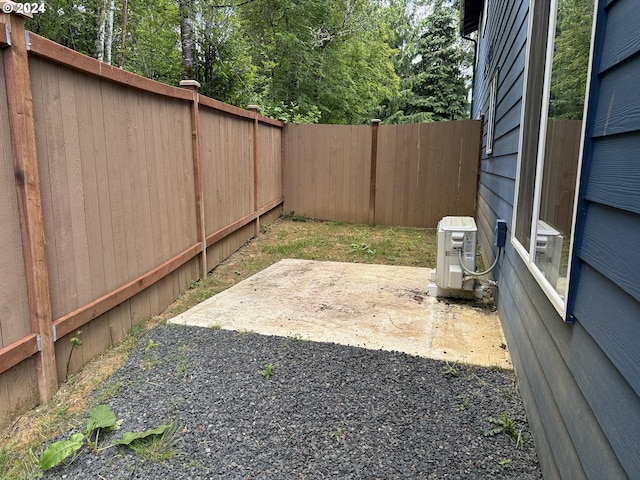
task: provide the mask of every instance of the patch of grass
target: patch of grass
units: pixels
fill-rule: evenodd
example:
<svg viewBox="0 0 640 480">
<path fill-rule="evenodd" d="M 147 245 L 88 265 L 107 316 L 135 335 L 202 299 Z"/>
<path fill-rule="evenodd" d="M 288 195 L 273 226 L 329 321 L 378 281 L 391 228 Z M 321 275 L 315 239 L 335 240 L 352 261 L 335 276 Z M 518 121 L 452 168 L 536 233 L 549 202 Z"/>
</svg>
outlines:
<svg viewBox="0 0 640 480">
<path fill-rule="evenodd" d="M 19 480 L 36 479 L 41 477 L 41 470 L 39 466 L 39 461 L 38 457 L 34 452 L 34 447 L 31 445 L 26 445 L 19 454 L 16 450 L 5 448 L 0 448 L 0 477 L 4 480 Z"/>
<path fill-rule="evenodd" d="M 189 364 L 188 360 L 186 356 L 182 356 L 177 360 L 175 371 L 176 371 L 176 375 L 184 380 L 188 379 L 190 376 Z"/>
<path fill-rule="evenodd" d="M 208 327 L 208 328 L 212 330 L 220 330 L 222 328 L 221 325 L 217 324 L 213 324 Z"/>
<path fill-rule="evenodd" d="M 46 405 L 42 405 L 22 415 L 0 436 L 0 478 L 10 480 L 27 480 L 41 478 L 42 472 L 39 465 L 39 454 L 44 448 L 44 444 L 68 429 L 71 422 L 79 425 L 76 415 L 87 411 L 104 400 L 104 395 L 109 395 L 110 388 L 96 397 L 92 396 L 124 362 L 139 343 L 140 337 L 144 332 L 158 324 L 158 318 L 154 317 L 135 326 L 122 340 L 107 351 L 90 362 L 63 383 L 53 398 Z M 112 389 L 120 388 L 116 381 Z"/>
<path fill-rule="evenodd" d="M 146 460 L 153 462 L 161 462 L 172 458 L 180 453 L 176 446 L 176 442 L 178 435 L 178 426 L 173 422 L 161 435 L 152 435 L 132 442 L 129 446 L 137 455 Z"/>
</svg>

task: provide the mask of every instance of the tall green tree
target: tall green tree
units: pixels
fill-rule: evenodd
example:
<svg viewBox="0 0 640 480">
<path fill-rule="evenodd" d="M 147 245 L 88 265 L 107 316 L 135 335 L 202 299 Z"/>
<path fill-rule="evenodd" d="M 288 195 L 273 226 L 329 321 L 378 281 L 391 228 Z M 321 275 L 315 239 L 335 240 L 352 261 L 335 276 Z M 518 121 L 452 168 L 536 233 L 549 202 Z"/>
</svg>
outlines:
<svg viewBox="0 0 640 480">
<path fill-rule="evenodd" d="M 328 0 L 321 2 L 313 0 L 259 0 L 245 6 L 241 11 L 244 29 L 251 46 L 250 52 L 262 81 L 256 85 L 256 102 L 268 108 L 275 106 L 297 108 L 302 116 L 314 110 L 320 110 L 322 123 L 360 123 L 368 119 L 368 114 L 382 99 L 397 90 L 397 80 L 391 60 L 392 51 L 387 42 L 388 26 L 381 24 L 378 16 L 383 6 L 374 0 Z"/>
<path fill-rule="evenodd" d="M 120 4 L 116 10 L 116 15 L 114 31 L 114 58 L 122 56 L 123 68 L 139 75 L 168 84 L 177 85 L 181 77 L 181 71 L 180 36 L 177 28 L 179 15 L 177 3 L 173 0 L 148 0 L 144 3 L 136 2 L 128 2 L 126 30 L 122 44 L 122 19 L 123 11 Z"/>
<path fill-rule="evenodd" d="M 593 0 L 560 0 L 558 7 L 551 87 L 549 114 L 552 118 L 561 119 L 582 119 L 586 87 L 591 38 L 594 4 Z"/>
<path fill-rule="evenodd" d="M 466 118 L 468 114 L 468 78 L 467 71 L 472 59 L 460 41 L 457 25 L 458 12 L 453 3 L 442 0 L 436 0 L 431 3 L 432 10 L 417 27 L 417 35 L 412 39 L 410 34 L 407 39 L 411 43 L 405 47 L 405 56 L 401 61 L 401 86 L 399 95 L 388 99 L 384 105 L 382 114 L 384 123 L 406 123 L 451 120 Z"/>
<path fill-rule="evenodd" d="M 26 28 L 33 32 L 74 50 L 90 56 L 96 56 L 96 41 L 97 35 L 96 26 L 99 22 L 100 8 L 100 0 L 47 0 L 45 11 L 27 19 Z"/>
<path fill-rule="evenodd" d="M 223 5 L 214 0 L 199 0 L 196 7 L 197 15 L 196 27 L 198 50 L 198 72 L 199 80 L 202 86 L 200 91 L 205 95 L 245 108 L 253 99 L 258 76 L 257 71 L 249 52 L 249 45 L 241 28 L 239 16 L 237 12 L 238 7 Z"/>
</svg>

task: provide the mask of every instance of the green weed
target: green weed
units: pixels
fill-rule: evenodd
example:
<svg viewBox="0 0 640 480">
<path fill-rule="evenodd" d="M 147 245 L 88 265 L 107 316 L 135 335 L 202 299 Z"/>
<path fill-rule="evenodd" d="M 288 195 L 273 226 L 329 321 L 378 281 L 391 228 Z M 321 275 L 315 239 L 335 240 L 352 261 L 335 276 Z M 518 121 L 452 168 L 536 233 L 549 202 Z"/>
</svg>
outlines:
<svg viewBox="0 0 640 480">
<path fill-rule="evenodd" d="M 123 420 L 118 420 L 112 409 L 107 405 L 96 405 L 90 410 L 84 433 L 73 433 L 68 440 L 57 441 L 50 445 L 41 455 L 39 461 L 40 468 L 44 471 L 48 470 L 60 464 L 73 455 L 86 443 L 96 454 L 105 449 L 120 445 L 128 446 L 133 449 L 136 442 L 151 442 L 153 436 L 164 436 L 165 432 L 172 429 L 172 424 L 164 424 L 156 428 L 141 432 L 125 432 L 121 438 L 114 440 L 108 445 L 100 444 L 100 434 L 119 429 Z"/>
<path fill-rule="evenodd" d="M 276 366 L 275 364 L 270 362 L 261 370 L 259 370 L 259 373 L 263 376 L 265 380 L 269 380 L 272 375 L 274 370 L 275 370 Z"/>
<path fill-rule="evenodd" d="M 339 442 L 345 438 L 346 436 L 341 427 L 336 427 L 332 433 L 331 434 L 332 437 L 335 438 L 336 442 Z"/>
<path fill-rule="evenodd" d="M 452 364 L 451 364 L 447 361 L 446 360 L 446 364 L 444 368 L 443 368 L 445 376 L 449 376 L 454 377 L 458 376 L 458 372 L 456 368 L 457 361 Z"/>
<path fill-rule="evenodd" d="M 522 431 L 517 428 L 516 420 L 510 417 L 509 413 L 503 413 L 498 419 L 490 417 L 486 420 L 494 426 L 485 431 L 484 436 L 494 436 L 501 433 L 507 434 L 510 438 L 516 442 L 516 447 L 519 448 L 523 447 Z"/>
<path fill-rule="evenodd" d="M 72 356 L 74 351 L 82 345 L 82 341 L 80 337 L 82 331 L 78 330 L 75 336 L 73 336 L 70 340 L 71 345 L 72 345 L 66 365 L 66 372 L 65 377 L 69 377 L 69 369 Z"/>
</svg>

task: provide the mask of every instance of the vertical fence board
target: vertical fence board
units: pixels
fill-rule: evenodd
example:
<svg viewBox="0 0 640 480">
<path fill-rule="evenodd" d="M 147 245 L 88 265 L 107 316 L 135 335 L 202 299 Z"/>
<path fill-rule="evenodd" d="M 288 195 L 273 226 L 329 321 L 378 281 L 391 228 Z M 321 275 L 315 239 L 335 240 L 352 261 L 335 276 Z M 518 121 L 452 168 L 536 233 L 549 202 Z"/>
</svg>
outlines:
<svg viewBox="0 0 640 480">
<path fill-rule="evenodd" d="M 53 188 L 54 180 L 61 181 L 58 169 L 65 167 L 55 163 L 57 159 L 63 158 L 61 136 L 51 141 L 47 140 L 54 135 L 61 123 L 60 111 L 61 107 L 57 75 L 51 72 L 43 62 L 32 64 L 30 70 L 33 94 L 34 123 L 37 134 L 36 136 L 39 168 L 41 179 L 40 185 L 46 244 L 47 264 L 49 272 L 51 306 L 53 318 L 64 309 L 62 294 L 63 288 L 68 286 L 65 281 L 64 272 L 65 265 L 59 265 L 57 253 L 62 246 L 63 240 L 56 246 L 55 231 L 56 221 L 62 222 L 60 211 L 62 201 Z M 49 82 L 42 81 L 43 77 L 47 78 Z"/>
<path fill-rule="evenodd" d="M 7 100 L 4 78 L 4 67 L 2 55 L 0 55 L 0 226 L 0 280 L 0 348 L 6 347 L 31 333 L 22 247 L 21 242 L 17 200 L 14 180 L 15 176 L 9 124 Z M 38 401 L 38 384 L 33 372 L 37 365 L 32 357 L 0 375 L 0 425 L 7 423 L 14 413 L 36 405 Z"/>
<path fill-rule="evenodd" d="M 5 347 L 31 333 L 22 247 L 21 242 L 17 200 L 14 182 L 15 175 L 13 165 L 11 141 L 8 124 L 8 111 L 4 81 L 0 81 L 0 226 L 0 246 L 0 313 L 0 348 Z M 0 72 L 3 72 L 2 58 L 0 55 Z"/>
<path fill-rule="evenodd" d="M 258 129 L 259 135 L 259 149 L 260 161 L 259 182 L 260 186 L 258 204 L 260 206 L 264 205 L 282 196 L 281 180 L 282 178 L 282 166 L 280 161 L 281 149 L 281 134 L 279 128 L 270 125 L 260 124 Z"/>
<path fill-rule="evenodd" d="M 95 83 L 77 82 L 75 88 L 77 99 L 77 114 L 78 136 L 80 143 L 80 156 L 82 176 L 81 182 L 84 187 L 84 221 L 86 240 L 87 258 L 90 293 L 90 299 L 82 298 L 85 303 L 106 293 L 102 239 L 100 224 L 100 214 L 98 190 L 98 184 L 101 180 L 96 173 L 95 145 L 103 143 L 99 141 L 102 128 L 94 129 L 93 120 L 91 112 L 92 99 L 95 94 Z"/>
<path fill-rule="evenodd" d="M 545 160 L 543 177 L 540 218 L 561 231 L 566 232 L 570 231 L 573 218 L 573 207 L 577 170 L 577 163 L 579 154 L 582 120 L 557 120 L 549 119 L 547 127 L 547 133 L 545 149 Z"/>
</svg>

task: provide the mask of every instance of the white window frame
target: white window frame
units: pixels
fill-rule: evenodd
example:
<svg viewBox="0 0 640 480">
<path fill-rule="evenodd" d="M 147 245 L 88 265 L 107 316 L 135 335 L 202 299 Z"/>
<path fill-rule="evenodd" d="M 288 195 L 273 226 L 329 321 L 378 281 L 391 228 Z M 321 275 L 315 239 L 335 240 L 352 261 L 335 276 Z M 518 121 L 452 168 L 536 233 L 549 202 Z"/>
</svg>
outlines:
<svg viewBox="0 0 640 480">
<path fill-rule="evenodd" d="M 552 67 L 558 5 L 558 0 L 550 0 L 550 13 L 548 33 L 547 37 L 542 109 L 540 115 L 540 120 L 533 203 L 533 208 L 530 233 L 530 244 L 526 247 L 519 241 L 515 234 L 518 211 L 518 196 L 523 158 L 523 147 L 525 131 L 523 127 L 526 121 L 524 106 L 527 100 L 527 89 L 526 80 L 524 86 L 521 117 L 513 212 L 511 235 L 511 241 L 514 248 L 525 263 L 531 273 L 563 320 L 567 321 L 567 309 L 568 287 L 570 283 L 571 269 L 573 254 L 579 180 L 582 167 L 589 92 L 592 71 L 593 51 L 598 0 L 595 1 L 591 40 L 583 116 L 583 122 L 580 141 L 580 151 L 578 161 L 569 253 L 569 263 L 567 273 L 567 285 L 564 298 L 560 295 L 535 263 L 538 222 L 541 199 L 544 158 Z M 533 18 L 533 6 L 536 0 L 532 0 L 530 7 L 524 78 L 528 79 L 529 61 L 530 51 L 532 42 Z"/>
<path fill-rule="evenodd" d="M 485 150 L 487 155 L 493 154 L 493 149 L 495 125 L 495 118 L 497 95 L 497 88 L 499 69 L 496 68 L 490 82 L 489 103 L 487 121 L 487 132 Z"/>
</svg>

